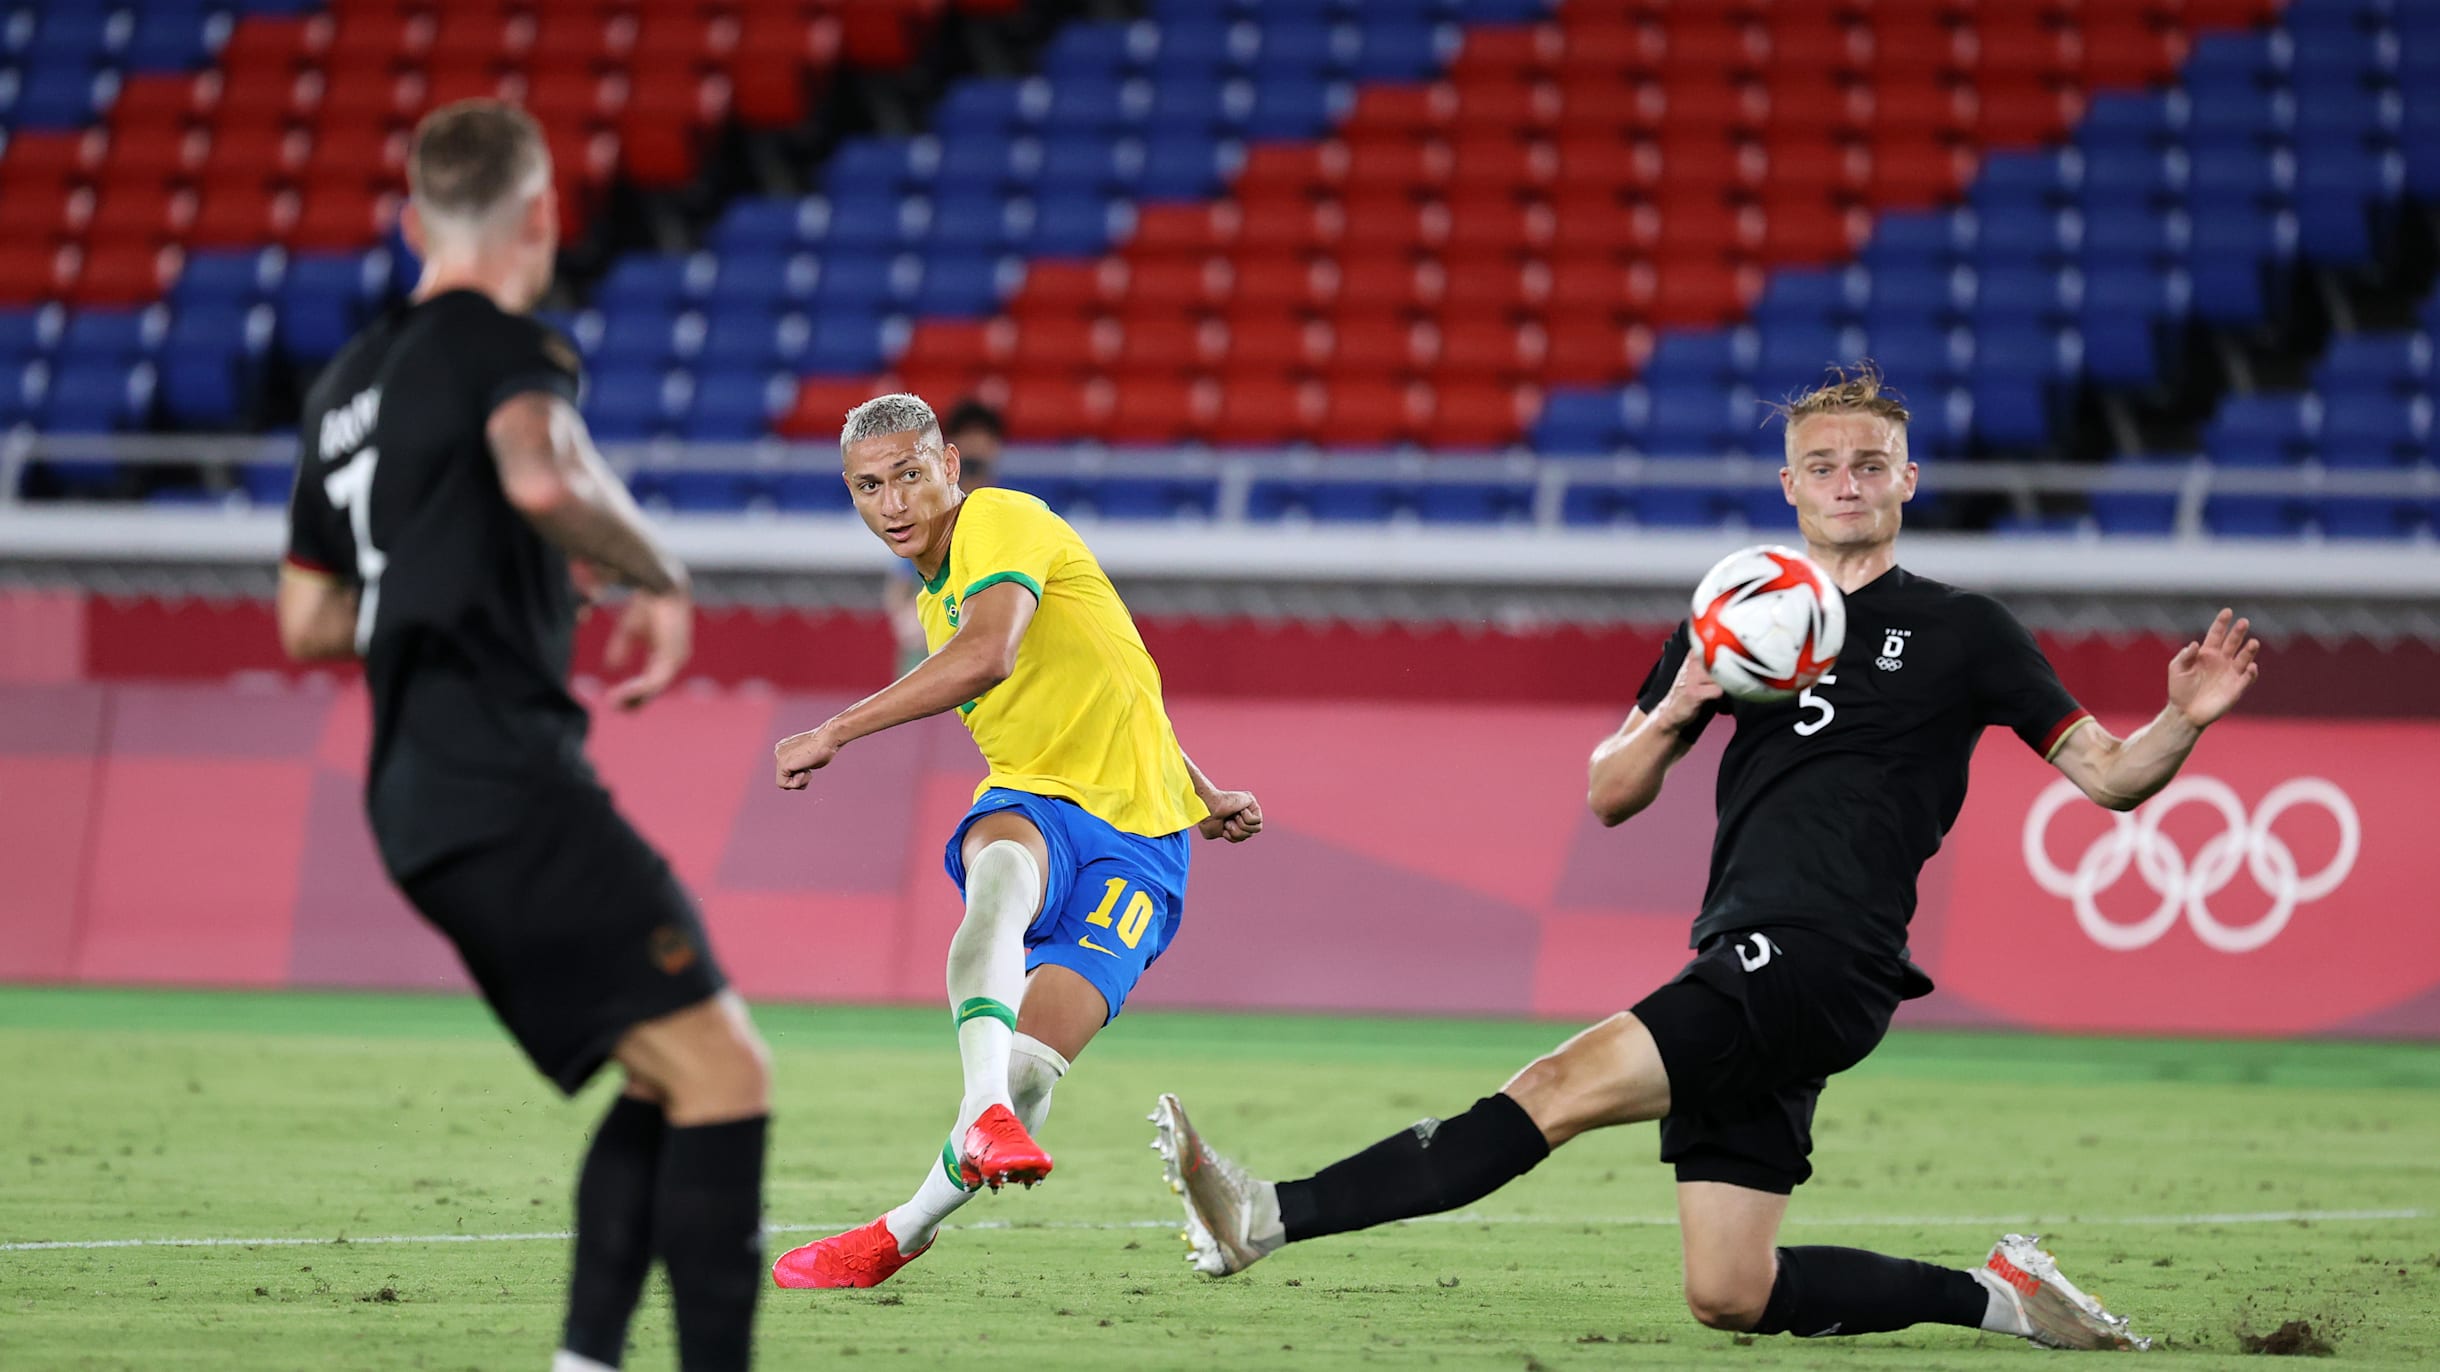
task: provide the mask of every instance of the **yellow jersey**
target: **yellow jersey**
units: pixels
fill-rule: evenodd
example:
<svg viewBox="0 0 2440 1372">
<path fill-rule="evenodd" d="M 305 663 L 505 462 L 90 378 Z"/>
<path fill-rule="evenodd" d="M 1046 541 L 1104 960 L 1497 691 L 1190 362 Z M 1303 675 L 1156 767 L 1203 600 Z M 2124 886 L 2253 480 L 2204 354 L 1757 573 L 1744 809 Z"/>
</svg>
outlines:
<svg viewBox="0 0 2440 1372">
<path fill-rule="evenodd" d="M 976 794 L 998 787 L 1069 799 L 1121 832 L 1160 837 L 1195 825 L 1209 813 L 1194 789 L 1162 699 L 1160 677 L 1126 607 L 1092 553 L 1070 525 L 1033 495 L 991 487 L 966 496 L 952 532 L 949 554 L 917 595 L 929 652 L 938 652 L 957 633 L 960 604 L 987 587 L 1014 581 L 1039 602 L 1009 678 L 959 710 L 990 770 Z"/>
</svg>

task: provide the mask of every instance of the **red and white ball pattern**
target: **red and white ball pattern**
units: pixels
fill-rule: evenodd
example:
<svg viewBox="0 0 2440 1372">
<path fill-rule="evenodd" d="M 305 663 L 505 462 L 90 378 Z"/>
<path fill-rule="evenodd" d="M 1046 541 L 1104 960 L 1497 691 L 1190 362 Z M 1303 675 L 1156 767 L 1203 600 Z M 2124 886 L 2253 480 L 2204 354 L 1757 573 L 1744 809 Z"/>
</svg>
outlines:
<svg viewBox="0 0 2440 1372">
<path fill-rule="evenodd" d="M 1809 687 L 1833 666 L 1844 641 L 1845 620 L 1843 596 L 1825 572 L 1801 552 L 1778 546 L 1756 546 L 1724 557 L 1703 579 L 1693 597 L 1690 629 L 1707 671 L 1730 696 L 1749 703 L 1782 700 Z"/>
</svg>

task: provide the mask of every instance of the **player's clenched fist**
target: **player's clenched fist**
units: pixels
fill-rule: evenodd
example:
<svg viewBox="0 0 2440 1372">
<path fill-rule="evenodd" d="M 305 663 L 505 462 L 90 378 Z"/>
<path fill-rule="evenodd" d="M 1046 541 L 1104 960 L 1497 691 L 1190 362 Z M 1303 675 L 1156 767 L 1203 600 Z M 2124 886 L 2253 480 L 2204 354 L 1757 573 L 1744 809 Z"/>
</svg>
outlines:
<svg viewBox="0 0 2440 1372">
<path fill-rule="evenodd" d="M 787 737 L 774 747 L 777 766 L 776 782 L 783 789 L 800 790 L 807 786 L 812 772 L 826 766 L 838 753 L 839 745 L 824 727 Z"/>
<path fill-rule="evenodd" d="M 1199 833 L 1206 839 L 1224 838 L 1231 843 L 1240 843 L 1260 832 L 1263 820 L 1258 801 L 1252 793 L 1241 791 L 1218 791 L 1204 798 L 1210 814 L 1198 824 Z"/>
</svg>

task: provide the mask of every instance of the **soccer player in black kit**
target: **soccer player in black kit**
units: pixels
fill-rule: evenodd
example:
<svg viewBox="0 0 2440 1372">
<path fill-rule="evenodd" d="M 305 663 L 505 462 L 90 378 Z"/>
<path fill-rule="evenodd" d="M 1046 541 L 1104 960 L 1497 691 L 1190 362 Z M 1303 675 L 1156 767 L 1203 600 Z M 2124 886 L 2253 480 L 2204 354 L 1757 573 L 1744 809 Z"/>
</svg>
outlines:
<svg viewBox="0 0 2440 1372">
<path fill-rule="evenodd" d="M 1715 846 L 1691 962 L 1668 984 L 1526 1067 L 1497 1092 L 1448 1120 L 1425 1120 L 1298 1182 L 1257 1180 L 1199 1138 L 1174 1095 L 1162 1097 L 1153 1118 L 1171 1182 L 1184 1198 L 1197 1268 L 1225 1276 L 1290 1243 L 1468 1205 L 1534 1167 L 1554 1148 L 1589 1129 L 1658 1119 L 1662 1159 L 1676 1166 L 1687 1305 L 1711 1328 L 1808 1336 L 1875 1333 L 1931 1322 L 2009 1333 L 2054 1346 L 2094 1349 L 2141 1347 L 2125 1323 L 2073 1288 L 2029 1237 L 2008 1235 L 1970 1272 L 1836 1246 L 1775 1247 L 1790 1193 L 1810 1176 L 1811 1119 L 1827 1078 L 1858 1063 L 1879 1043 L 1898 1004 L 1932 988 L 1905 953 L 1918 875 L 1962 807 L 1971 752 L 1984 726 L 2005 725 L 2104 807 L 2129 810 L 2169 783 L 2205 728 L 2228 712 L 2255 677 L 2258 645 L 2227 612 L 2169 663 L 2167 706 L 2130 738 L 2113 738 L 2065 691 L 2029 633 L 1996 600 L 1905 572 L 1893 546 L 1917 473 L 1906 452 L 1906 411 L 1868 367 L 1787 405 L 1783 487 L 1811 555 L 1845 592 L 1850 645 L 1833 673 L 1793 700 L 1759 705 L 1727 700 L 1677 627 L 1622 728 L 1591 755 L 1589 805 L 1608 826 L 1641 812 L 1708 722 L 1725 713 L 1736 725 L 1719 770 Z"/>
<path fill-rule="evenodd" d="M 574 406 L 582 380 L 570 345 L 526 314 L 550 284 L 558 233 L 547 146 L 530 117 L 496 101 L 466 101 L 434 112 L 413 139 L 404 226 L 425 267 L 411 300 L 366 328 L 330 363 L 308 395 L 277 610 L 282 644 L 298 660 L 362 658 L 374 717 L 365 804 L 385 869 L 416 909 L 452 942 L 494 1012 L 540 1071 L 571 1095 L 610 1060 L 625 1070 L 625 1088 L 598 1127 L 576 1185 L 576 1232 L 568 1311 L 554 1372 L 617 1368 L 643 1281 L 657 1258 L 670 1278 L 681 1366 L 691 1372 L 746 1369 L 761 1278 L 761 1191 L 768 1098 L 767 1054 L 715 962 L 694 906 L 662 858 L 620 818 L 582 755 L 589 717 L 566 689 L 578 597 L 570 569 L 631 587 L 610 647 L 613 668 L 641 650 L 640 670 L 609 693 L 621 707 L 638 707 L 671 683 L 689 653 L 692 611 L 688 578 L 599 457 Z"/>
</svg>

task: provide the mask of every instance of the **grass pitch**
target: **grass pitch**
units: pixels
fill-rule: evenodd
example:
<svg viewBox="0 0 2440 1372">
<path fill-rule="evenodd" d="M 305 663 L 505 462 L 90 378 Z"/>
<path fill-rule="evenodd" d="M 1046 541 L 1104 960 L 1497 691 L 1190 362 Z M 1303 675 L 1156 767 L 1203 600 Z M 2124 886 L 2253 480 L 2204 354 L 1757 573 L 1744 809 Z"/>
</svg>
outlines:
<svg viewBox="0 0 2440 1372">
<path fill-rule="evenodd" d="M 208 1238 L 212 1246 L 12 1247 L 0 1253 L 0 1368 L 540 1369 L 556 1341 L 565 1241 L 570 1177 L 608 1083 L 564 1104 L 531 1074 L 474 1002 L 444 998 L 0 989 L 0 1244 Z M 764 1367 L 1261 1368 L 1966 1367 L 2044 1355 L 2009 1339 L 1938 1328 L 1849 1340 L 1737 1339 L 1694 1326 L 1680 1305 L 1670 1182 L 1649 1127 L 1587 1137 L 1463 1217 L 1302 1244 L 1225 1283 L 1191 1276 L 1142 1117 L 1159 1089 L 1180 1090 L 1213 1140 L 1270 1173 L 1302 1173 L 1426 1114 L 1454 1113 L 1567 1031 L 1559 1025 L 1139 1014 L 1114 1027 L 1063 1085 L 1045 1138 L 1060 1169 L 1040 1190 L 978 1199 L 924 1259 L 874 1292 L 767 1293 L 759 1316 Z M 2243 1340 L 2302 1319 L 2348 1364 L 2440 1365 L 2440 1048 L 2341 1044 L 2208 1044 L 1901 1033 L 1827 1094 L 1818 1125 L 1817 1179 L 1796 1197 L 1787 1242 L 1846 1243 L 1967 1265 L 2006 1227 L 2046 1233 L 2067 1271 L 2188 1367 L 2235 1363 Z M 783 1245 L 867 1219 L 903 1197 L 938 1150 L 958 1081 L 946 1016 L 928 1011 L 762 1008 L 780 1083 L 768 1208 Z M 631 1368 L 670 1366 L 667 1302 L 656 1289 L 639 1317 Z"/>
</svg>

